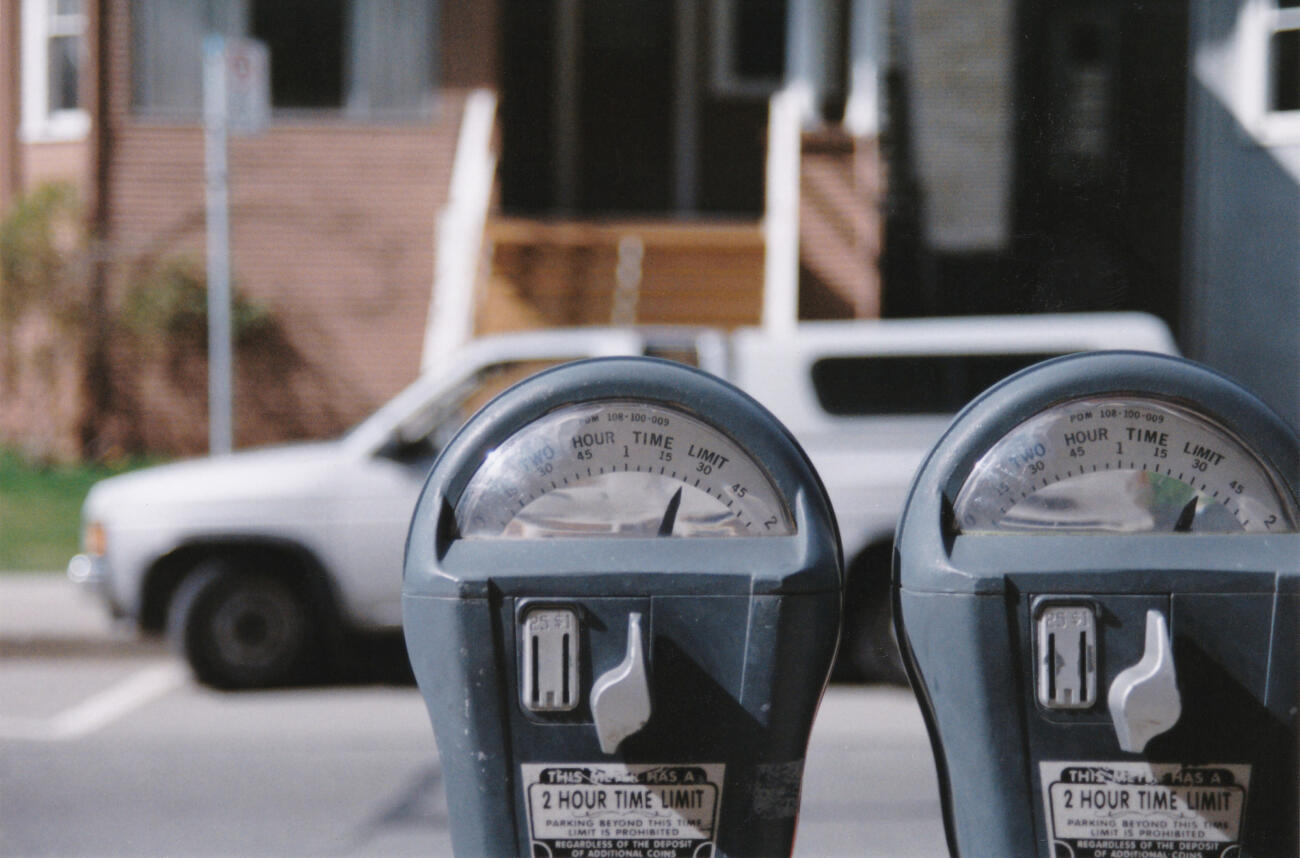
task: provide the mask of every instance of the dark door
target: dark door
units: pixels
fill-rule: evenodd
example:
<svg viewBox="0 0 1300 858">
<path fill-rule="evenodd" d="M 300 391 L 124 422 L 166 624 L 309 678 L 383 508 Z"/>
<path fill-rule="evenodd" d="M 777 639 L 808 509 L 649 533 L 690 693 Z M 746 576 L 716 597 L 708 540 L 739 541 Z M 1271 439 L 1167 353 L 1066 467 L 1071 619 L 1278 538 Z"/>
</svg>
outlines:
<svg viewBox="0 0 1300 858">
<path fill-rule="evenodd" d="M 668 211 L 672 201 L 672 119 L 673 115 L 672 0 L 583 0 L 580 36 L 578 151 L 576 175 L 578 208 L 585 213 Z"/>
<path fill-rule="evenodd" d="M 542 212 L 568 208 L 583 214 L 663 212 L 673 205 L 674 29 L 673 0 L 578 0 L 571 4 L 553 0 L 505 0 L 503 4 L 502 159 L 501 167 L 503 204 L 509 210 Z M 573 17 L 566 27 L 562 19 L 568 8 Z"/>
</svg>

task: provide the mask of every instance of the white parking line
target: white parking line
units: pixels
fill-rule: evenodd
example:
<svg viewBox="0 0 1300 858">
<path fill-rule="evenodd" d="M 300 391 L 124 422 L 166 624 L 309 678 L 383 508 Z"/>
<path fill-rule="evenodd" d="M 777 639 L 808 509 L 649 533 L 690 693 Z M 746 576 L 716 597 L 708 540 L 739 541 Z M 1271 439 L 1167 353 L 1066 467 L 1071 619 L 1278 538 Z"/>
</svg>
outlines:
<svg viewBox="0 0 1300 858">
<path fill-rule="evenodd" d="M 187 679 L 186 669 L 180 664 L 169 663 L 141 671 L 74 706 L 48 718 L 0 718 L 0 740 L 55 741 L 67 741 L 82 738 L 104 728 L 119 718 L 182 685 Z"/>
</svg>

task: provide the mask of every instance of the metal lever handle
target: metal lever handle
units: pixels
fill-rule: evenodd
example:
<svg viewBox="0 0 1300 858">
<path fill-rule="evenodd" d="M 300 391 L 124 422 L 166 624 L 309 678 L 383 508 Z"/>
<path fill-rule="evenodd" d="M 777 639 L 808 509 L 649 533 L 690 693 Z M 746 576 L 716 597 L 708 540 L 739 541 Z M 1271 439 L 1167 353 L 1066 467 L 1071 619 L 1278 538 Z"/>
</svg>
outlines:
<svg viewBox="0 0 1300 858">
<path fill-rule="evenodd" d="M 1171 641 L 1165 618 L 1160 612 L 1151 609 L 1147 612 L 1144 654 L 1140 660 L 1116 676 L 1109 689 L 1108 704 L 1121 750 L 1140 754 L 1151 739 L 1171 729 L 1181 716 L 1181 699 L 1178 689 Z"/>
<path fill-rule="evenodd" d="M 640 730 L 648 722 L 651 712 L 650 693 L 641 630 L 641 614 L 632 612 L 629 616 L 627 652 L 624 659 L 619 665 L 600 676 L 593 684 L 590 704 L 602 753 L 613 754 L 624 739 Z"/>
</svg>

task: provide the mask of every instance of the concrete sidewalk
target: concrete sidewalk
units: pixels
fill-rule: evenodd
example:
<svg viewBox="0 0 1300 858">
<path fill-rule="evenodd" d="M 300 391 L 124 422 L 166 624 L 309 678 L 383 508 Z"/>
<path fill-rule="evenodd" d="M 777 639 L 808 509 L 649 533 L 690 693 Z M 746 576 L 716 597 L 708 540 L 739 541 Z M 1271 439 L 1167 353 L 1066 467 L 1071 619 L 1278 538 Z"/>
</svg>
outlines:
<svg viewBox="0 0 1300 858">
<path fill-rule="evenodd" d="M 101 604 L 89 594 L 80 591 L 60 572 L 0 572 L 0 657 L 100 656 L 162 652 L 165 646 L 160 640 L 140 637 L 128 624 L 115 623 Z"/>
</svg>

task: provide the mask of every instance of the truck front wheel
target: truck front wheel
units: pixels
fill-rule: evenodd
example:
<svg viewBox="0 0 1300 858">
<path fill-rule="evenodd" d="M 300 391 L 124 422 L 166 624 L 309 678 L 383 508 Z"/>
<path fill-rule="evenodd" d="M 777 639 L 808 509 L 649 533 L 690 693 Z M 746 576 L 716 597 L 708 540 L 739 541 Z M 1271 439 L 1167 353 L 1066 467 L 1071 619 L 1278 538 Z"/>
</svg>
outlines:
<svg viewBox="0 0 1300 858">
<path fill-rule="evenodd" d="M 168 614 L 168 632 L 172 643 L 187 660 L 199 681 L 218 688 L 233 689 L 286 685 L 299 679 L 310 654 L 311 616 L 304 599 L 295 589 L 273 576 L 240 569 L 221 559 L 202 563 L 180 583 Z"/>
</svg>

